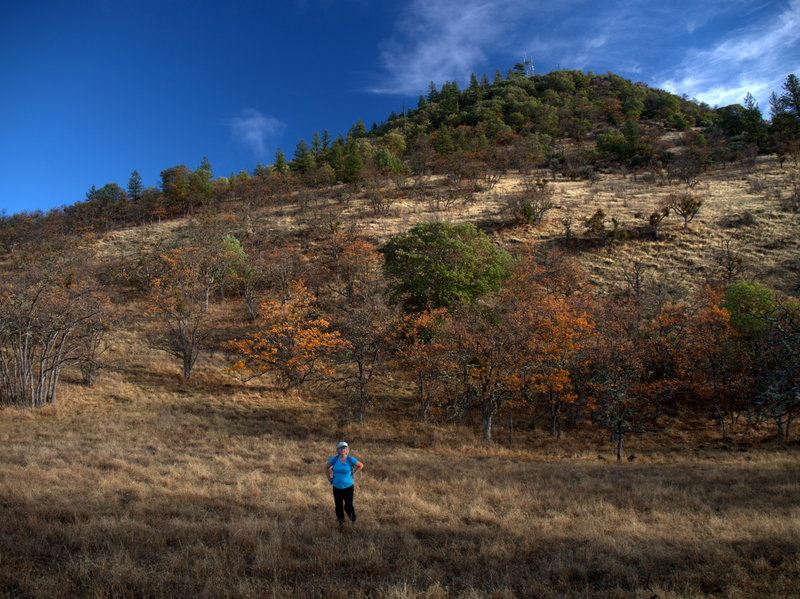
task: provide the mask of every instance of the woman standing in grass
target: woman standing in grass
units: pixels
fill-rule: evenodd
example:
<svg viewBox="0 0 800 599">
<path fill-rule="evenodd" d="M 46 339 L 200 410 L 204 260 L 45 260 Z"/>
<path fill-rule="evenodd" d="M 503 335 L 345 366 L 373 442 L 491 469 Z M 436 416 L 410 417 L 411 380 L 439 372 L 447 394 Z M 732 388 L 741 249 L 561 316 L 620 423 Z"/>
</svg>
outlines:
<svg viewBox="0 0 800 599">
<path fill-rule="evenodd" d="M 325 461 L 324 471 L 328 480 L 332 485 L 335 504 L 335 511 L 340 527 L 343 526 L 345 513 L 349 516 L 354 526 L 356 521 L 356 514 L 353 506 L 354 476 L 363 469 L 364 465 L 353 457 L 348 455 L 350 446 L 345 442 L 340 442 L 337 447 L 337 455 Z"/>
</svg>

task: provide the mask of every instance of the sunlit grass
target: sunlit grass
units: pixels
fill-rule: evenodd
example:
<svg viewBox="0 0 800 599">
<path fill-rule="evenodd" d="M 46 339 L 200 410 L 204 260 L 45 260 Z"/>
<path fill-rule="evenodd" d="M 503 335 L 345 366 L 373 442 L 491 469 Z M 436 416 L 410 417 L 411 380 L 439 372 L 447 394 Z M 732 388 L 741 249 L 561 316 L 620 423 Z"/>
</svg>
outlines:
<svg viewBox="0 0 800 599">
<path fill-rule="evenodd" d="M 630 440 L 636 460 L 622 464 L 598 460 L 591 434 L 568 438 L 560 445 L 529 431 L 515 448 L 485 447 L 465 428 L 373 419 L 361 428 L 339 420 L 331 404 L 284 395 L 275 389 L 215 386 L 215 376 L 193 387 L 153 394 L 116 374 L 95 390 L 70 387 L 63 403 L 39 412 L 0 410 L 0 589 L 2 596 L 305 597 L 790 597 L 800 591 L 800 469 L 795 448 L 733 452 L 682 450 L 683 438 L 661 451 L 651 439 Z M 344 435 L 367 468 L 356 484 L 357 530 L 339 532 L 322 463 Z"/>
</svg>

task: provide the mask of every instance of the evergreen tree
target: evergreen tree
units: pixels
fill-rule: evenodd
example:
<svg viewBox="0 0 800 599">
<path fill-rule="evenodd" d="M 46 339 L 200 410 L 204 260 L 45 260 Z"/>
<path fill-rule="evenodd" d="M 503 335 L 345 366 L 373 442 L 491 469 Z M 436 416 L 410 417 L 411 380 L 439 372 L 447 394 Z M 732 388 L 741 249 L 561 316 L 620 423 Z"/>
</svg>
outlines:
<svg viewBox="0 0 800 599">
<path fill-rule="evenodd" d="M 259 162 L 256 167 L 254 172 L 255 176 L 260 177 L 265 177 L 269 174 L 269 170 L 267 167 L 263 166 L 261 162 Z"/>
<path fill-rule="evenodd" d="M 302 174 L 314 170 L 316 167 L 316 162 L 313 154 L 309 149 L 305 140 L 301 139 L 297 145 L 293 160 L 291 164 L 291 169 Z"/>
<path fill-rule="evenodd" d="M 128 194 L 132 202 L 137 202 L 142 199 L 142 194 L 144 189 L 141 177 L 136 169 L 131 174 L 127 188 Z"/>
<path fill-rule="evenodd" d="M 315 131 L 314 135 L 312 139 L 312 143 L 311 150 L 315 158 L 318 158 L 323 148 L 322 141 L 318 131 Z"/>
<path fill-rule="evenodd" d="M 796 75 L 789 74 L 782 87 L 784 92 L 777 98 L 776 105 L 772 108 L 782 112 L 787 112 L 800 120 L 800 81 Z"/>
<path fill-rule="evenodd" d="M 359 148 L 354 138 L 351 138 L 346 147 L 346 155 L 343 166 L 343 174 L 342 178 L 345 182 L 352 183 L 356 182 L 360 179 L 363 166 L 363 159 Z"/>
<path fill-rule="evenodd" d="M 433 81 L 430 81 L 429 86 L 429 91 L 427 97 L 427 102 L 435 102 L 438 98 L 438 93 L 436 85 Z"/>
<path fill-rule="evenodd" d="M 344 144 L 337 141 L 330 147 L 326 153 L 328 163 L 335 173 L 337 179 L 343 179 L 344 149 Z"/>
<path fill-rule="evenodd" d="M 204 156 L 197 170 L 200 171 L 205 171 L 207 174 L 207 180 L 213 178 L 213 171 L 210 163 L 207 157 Z"/>
<path fill-rule="evenodd" d="M 362 138 L 367 136 L 367 132 L 366 128 L 362 119 L 358 119 L 356 123 L 350 130 L 348 137 L 351 137 L 355 139 Z"/>
<path fill-rule="evenodd" d="M 274 171 L 280 174 L 286 173 L 289 169 L 285 156 L 281 148 L 278 148 L 275 155 L 275 159 L 273 167 Z"/>
</svg>

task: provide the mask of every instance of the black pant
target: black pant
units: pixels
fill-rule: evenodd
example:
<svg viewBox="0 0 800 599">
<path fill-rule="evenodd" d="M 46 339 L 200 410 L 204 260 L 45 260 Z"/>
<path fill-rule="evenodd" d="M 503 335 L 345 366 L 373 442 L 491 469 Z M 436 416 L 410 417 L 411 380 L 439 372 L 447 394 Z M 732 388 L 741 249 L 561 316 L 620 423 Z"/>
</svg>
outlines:
<svg viewBox="0 0 800 599">
<path fill-rule="evenodd" d="M 354 521 L 356 516 L 353 504 L 354 484 L 346 488 L 340 489 L 333 486 L 333 491 L 336 515 L 339 522 L 343 522 L 345 512 Z"/>
</svg>

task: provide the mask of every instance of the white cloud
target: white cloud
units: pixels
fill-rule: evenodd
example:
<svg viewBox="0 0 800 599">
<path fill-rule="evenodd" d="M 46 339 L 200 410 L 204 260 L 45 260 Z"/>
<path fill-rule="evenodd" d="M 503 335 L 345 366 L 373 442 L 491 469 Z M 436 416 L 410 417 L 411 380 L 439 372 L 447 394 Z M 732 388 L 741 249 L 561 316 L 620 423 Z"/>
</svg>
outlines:
<svg viewBox="0 0 800 599">
<path fill-rule="evenodd" d="M 766 108 L 768 94 L 775 90 L 789 73 L 796 72 L 800 66 L 800 0 L 792 0 L 782 12 L 774 14 L 769 20 L 754 23 L 745 29 L 734 32 L 726 39 L 707 49 L 695 49 L 688 52 L 673 74 L 657 85 L 675 93 L 683 93 L 713 105 L 724 105 L 741 102 L 748 91 L 759 100 L 762 111 Z"/>
<path fill-rule="evenodd" d="M 430 80 L 440 85 L 446 80 L 467 81 L 470 73 L 509 67 L 529 52 L 539 73 L 554 68 L 611 71 L 716 105 L 740 102 L 749 90 L 765 108 L 768 94 L 779 86 L 788 73 L 800 71 L 800 0 L 759 1 L 745 0 L 685 0 L 655 5 L 645 0 L 618 0 L 589 4 L 582 0 L 411 0 L 392 34 L 379 48 L 386 76 L 383 83 L 372 88 L 374 92 L 415 94 L 426 92 Z"/>
<path fill-rule="evenodd" d="M 230 121 L 230 125 L 233 137 L 239 143 L 248 147 L 259 157 L 265 157 L 270 146 L 270 141 L 281 134 L 286 128 L 285 123 L 273 117 L 267 116 L 255 109 L 244 109 L 241 114 Z"/>
<path fill-rule="evenodd" d="M 431 80 L 440 85 L 446 80 L 466 80 L 471 72 L 486 61 L 488 49 L 495 51 L 503 47 L 515 24 L 514 11 L 525 3 L 518 0 L 446 0 L 442 1 L 414 0 L 404 18 L 397 24 L 395 34 L 381 44 L 380 50 L 382 62 L 389 78 L 382 84 L 375 87 L 372 91 L 390 93 L 413 93 L 425 90 Z"/>
</svg>

